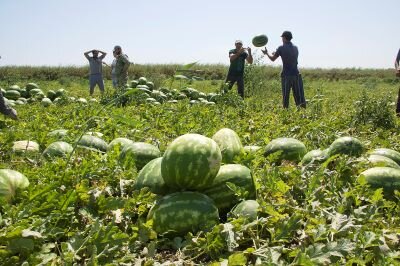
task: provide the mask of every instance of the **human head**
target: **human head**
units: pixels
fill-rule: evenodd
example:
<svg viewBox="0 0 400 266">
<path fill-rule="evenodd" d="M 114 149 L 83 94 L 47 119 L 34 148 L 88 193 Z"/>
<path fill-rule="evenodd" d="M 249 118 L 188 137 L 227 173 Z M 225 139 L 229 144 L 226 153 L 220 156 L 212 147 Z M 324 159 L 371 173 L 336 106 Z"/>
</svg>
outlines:
<svg viewBox="0 0 400 266">
<path fill-rule="evenodd" d="M 98 56 L 98 51 L 97 50 L 93 50 L 92 53 L 94 58 L 97 58 Z"/>
<path fill-rule="evenodd" d="M 120 55 L 122 53 L 122 49 L 121 46 L 117 45 L 115 46 L 114 47 L 113 52 L 117 53 L 116 54 L 116 55 Z"/>
<path fill-rule="evenodd" d="M 287 41 L 291 41 L 291 40 L 293 37 L 291 32 L 289 31 L 284 31 L 281 36 L 281 37 Z"/>
<path fill-rule="evenodd" d="M 243 42 L 240 40 L 236 40 L 235 42 L 235 46 L 238 50 L 239 49 L 243 46 Z"/>
</svg>

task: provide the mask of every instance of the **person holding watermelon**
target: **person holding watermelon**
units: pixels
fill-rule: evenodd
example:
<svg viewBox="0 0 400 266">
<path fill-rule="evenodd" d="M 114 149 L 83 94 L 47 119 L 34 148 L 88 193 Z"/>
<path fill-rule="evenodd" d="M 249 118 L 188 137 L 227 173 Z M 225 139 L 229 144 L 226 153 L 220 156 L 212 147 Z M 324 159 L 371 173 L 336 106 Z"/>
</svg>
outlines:
<svg viewBox="0 0 400 266">
<path fill-rule="evenodd" d="M 267 56 L 271 61 L 275 61 L 279 56 L 282 59 L 283 67 L 281 74 L 281 78 L 283 101 L 283 106 L 285 109 L 289 107 L 289 101 L 290 91 L 292 88 L 296 106 L 306 108 L 306 103 L 304 94 L 303 83 L 302 78 L 297 66 L 298 64 L 298 48 L 291 41 L 293 37 L 291 31 L 285 31 L 281 34 L 283 45 L 279 46 L 275 52 L 270 55 L 267 49 L 262 50 L 263 54 Z"/>
<path fill-rule="evenodd" d="M 229 91 L 236 81 L 237 85 L 237 90 L 239 95 L 244 99 L 244 76 L 245 60 L 250 64 L 254 63 L 253 62 L 253 58 L 251 52 L 251 48 L 244 48 L 242 40 L 235 40 L 235 49 L 229 50 L 230 65 L 226 81 Z"/>
<path fill-rule="evenodd" d="M 399 64 L 400 60 L 400 49 L 399 49 L 395 62 L 396 76 L 399 77 L 400 77 L 400 68 Z M 397 102 L 396 113 L 399 118 L 400 116 L 400 87 L 399 89 Z"/>
</svg>

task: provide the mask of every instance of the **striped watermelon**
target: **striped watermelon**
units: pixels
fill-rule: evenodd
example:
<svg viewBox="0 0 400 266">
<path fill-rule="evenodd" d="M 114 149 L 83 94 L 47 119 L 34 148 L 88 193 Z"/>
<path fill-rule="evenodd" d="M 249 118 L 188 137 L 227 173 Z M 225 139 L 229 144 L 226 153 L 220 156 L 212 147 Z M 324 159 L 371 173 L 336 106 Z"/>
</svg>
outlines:
<svg viewBox="0 0 400 266">
<path fill-rule="evenodd" d="M 79 140 L 78 138 L 77 144 L 79 147 L 95 151 L 106 152 L 107 150 L 108 144 L 102 139 L 98 137 L 91 135 L 83 135 Z"/>
<path fill-rule="evenodd" d="M 371 154 L 368 158 L 369 163 L 373 166 L 377 167 L 379 166 L 395 168 L 400 169 L 400 166 L 393 160 L 387 157 L 381 155 Z"/>
<path fill-rule="evenodd" d="M 276 160 L 279 162 L 283 160 L 293 161 L 297 162 L 301 160 L 307 151 L 305 145 L 300 141 L 296 139 L 292 138 L 277 138 L 268 143 L 266 147 L 264 152 L 264 156 L 268 156 L 272 154 L 276 153 Z"/>
<path fill-rule="evenodd" d="M 399 166 L 400 164 L 400 152 L 398 152 L 394 150 L 386 148 L 380 148 L 376 149 L 369 153 L 372 155 L 379 155 L 384 156 L 391 159 L 397 163 Z"/>
<path fill-rule="evenodd" d="M 219 218 L 218 210 L 211 199 L 205 195 L 197 192 L 178 192 L 165 196 L 157 202 L 149 212 L 148 219 L 153 219 L 153 228 L 157 233 L 162 234 L 168 233 L 174 235 L 179 235 L 183 236 L 189 232 L 195 233 L 201 230 L 205 231 L 210 229 L 214 226 L 218 224 Z"/>
<path fill-rule="evenodd" d="M 243 147 L 244 152 L 251 154 L 255 154 L 256 153 L 262 148 L 261 146 L 253 145 L 248 145 Z"/>
<path fill-rule="evenodd" d="M 58 130 L 54 130 L 48 133 L 47 136 L 52 138 L 61 139 L 65 138 L 67 136 L 68 130 L 64 129 L 56 129 Z"/>
<path fill-rule="evenodd" d="M 4 95 L 4 97 L 8 98 L 6 99 L 16 100 L 21 97 L 20 92 L 16 90 L 7 90 Z"/>
<path fill-rule="evenodd" d="M 25 87 L 27 91 L 29 91 L 33 89 L 37 89 L 40 87 L 35 83 L 28 83 Z"/>
<path fill-rule="evenodd" d="M 310 151 L 306 154 L 305 154 L 301 162 L 302 165 L 305 165 L 311 163 L 319 163 L 323 162 L 328 159 L 328 151 L 327 149 L 323 150 L 322 150 L 319 149 Z"/>
<path fill-rule="evenodd" d="M 357 138 L 351 137 L 341 137 L 337 139 L 336 139 L 330 146 L 328 150 L 328 156 L 330 157 L 337 154 L 343 154 L 357 157 L 361 155 L 364 149 L 363 145 L 362 144 Z"/>
<path fill-rule="evenodd" d="M 248 219 L 249 221 L 253 221 L 257 219 L 257 215 L 259 206 L 258 202 L 255 200 L 246 200 L 241 202 L 232 209 L 231 213 L 236 217 L 244 217 Z"/>
<path fill-rule="evenodd" d="M 216 132 L 212 137 L 212 138 L 218 145 L 221 151 L 222 157 L 222 162 L 225 163 L 233 163 L 234 157 L 240 155 L 243 150 L 243 146 L 241 142 L 239 137 L 236 132 L 228 128 L 223 128 Z"/>
<path fill-rule="evenodd" d="M 122 138 L 116 138 L 109 143 L 108 146 L 108 151 L 112 151 L 113 150 L 115 146 L 119 145 L 121 150 L 125 147 L 134 143 L 134 141 L 130 140 L 131 139 L 120 137 Z"/>
<path fill-rule="evenodd" d="M 62 141 L 58 141 L 50 144 L 44 151 L 42 155 L 46 158 L 63 157 L 67 157 L 71 152 L 72 154 L 73 149 L 72 145 L 66 142 Z"/>
<path fill-rule="evenodd" d="M 135 189 L 140 189 L 146 187 L 148 187 L 152 193 L 161 195 L 165 195 L 171 191 L 166 185 L 161 175 L 161 163 L 162 159 L 161 157 L 152 160 L 143 167 L 138 174 L 137 179 L 135 185 Z"/>
<path fill-rule="evenodd" d="M 255 185 L 252 177 L 250 169 L 242 165 L 238 164 L 228 164 L 220 167 L 220 169 L 216 177 L 213 182 L 209 187 L 201 192 L 213 199 L 216 206 L 217 206 L 220 213 L 227 213 L 233 206 L 237 204 L 240 200 L 235 194 L 235 192 L 228 187 L 227 182 L 233 183 L 235 185 L 246 190 L 248 193 L 247 199 L 254 199 L 256 195 Z"/>
<path fill-rule="evenodd" d="M 268 43 L 268 39 L 266 35 L 264 34 L 260 34 L 252 38 L 252 44 L 256 47 L 260 47 L 264 46 Z"/>
<path fill-rule="evenodd" d="M 185 134 L 175 139 L 167 148 L 163 157 L 161 168 L 163 178 L 166 184 L 170 187 L 191 190 L 197 190 L 208 187 L 211 185 L 219 170 L 221 163 L 222 156 L 218 145 L 214 140 L 198 134 Z"/>
<path fill-rule="evenodd" d="M 151 144 L 142 142 L 134 142 L 133 144 L 129 144 L 125 146 L 122 150 L 120 154 L 119 160 L 124 166 L 128 168 L 134 165 L 139 170 L 141 169 L 148 163 L 152 160 L 161 157 L 161 153 L 159 149 L 155 146 Z"/>
<path fill-rule="evenodd" d="M 14 197 L 16 190 L 25 188 L 29 186 L 29 181 L 26 176 L 17 171 L 8 169 L 0 169 L 0 197 L 8 200 Z"/>
<path fill-rule="evenodd" d="M 394 190 L 400 190 L 400 170 L 388 167 L 375 167 L 365 171 L 360 174 L 360 176 L 364 176 L 368 184 L 373 188 L 383 188 L 384 192 L 388 194 L 392 194 Z"/>
</svg>

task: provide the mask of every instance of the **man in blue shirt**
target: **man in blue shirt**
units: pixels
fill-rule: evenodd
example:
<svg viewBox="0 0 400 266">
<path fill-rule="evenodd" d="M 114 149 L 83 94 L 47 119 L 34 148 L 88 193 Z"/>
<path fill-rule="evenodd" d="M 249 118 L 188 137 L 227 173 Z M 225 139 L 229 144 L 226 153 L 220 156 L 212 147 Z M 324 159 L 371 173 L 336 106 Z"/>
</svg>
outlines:
<svg viewBox="0 0 400 266">
<path fill-rule="evenodd" d="M 400 49 L 399 49 L 395 62 L 396 76 L 399 77 L 400 77 L 400 68 L 399 64 L 400 58 Z M 397 104 L 396 110 L 397 116 L 399 116 L 400 118 L 400 88 L 399 88 Z"/>
<path fill-rule="evenodd" d="M 283 107 L 288 109 L 289 105 L 290 88 L 291 90 L 292 88 L 296 106 L 306 108 L 306 103 L 304 94 L 303 83 L 302 78 L 297 66 L 298 64 L 298 49 L 291 41 L 292 37 L 292 33 L 289 31 L 285 31 L 281 34 L 283 45 L 279 46 L 277 50 L 271 56 L 266 49 L 261 51 L 272 61 L 274 61 L 280 56 L 283 64 L 283 68 L 281 74 L 282 91 L 283 99 Z"/>
</svg>

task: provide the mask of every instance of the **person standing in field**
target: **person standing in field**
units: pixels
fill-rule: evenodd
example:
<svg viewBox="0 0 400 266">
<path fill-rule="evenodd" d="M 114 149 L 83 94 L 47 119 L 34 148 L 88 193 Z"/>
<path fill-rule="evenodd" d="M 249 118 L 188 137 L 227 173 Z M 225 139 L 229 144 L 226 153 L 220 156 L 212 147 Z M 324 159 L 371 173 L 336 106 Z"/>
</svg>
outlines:
<svg viewBox="0 0 400 266">
<path fill-rule="evenodd" d="M 400 77 L 400 68 L 399 64 L 400 60 L 400 49 L 399 49 L 395 62 L 396 76 L 399 77 Z M 400 87 L 399 89 L 397 103 L 396 109 L 396 113 L 399 118 L 400 116 Z"/>
<path fill-rule="evenodd" d="M 117 45 L 116 47 L 115 45 L 113 52 L 115 52 L 116 56 L 115 71 L 115 75 L 118 89 L 122 89 L 124 88 L 128 81 L 128 71 L 130 64 L 130 62 L 127 55 L 122 53 L 122 49 L 121 46 Z"/>
<path fill-rule="evenodd" d="M 104 83 L 102 73 L 102 60 L 105 58 L 106 54 L 105 52 L 97 50 L 92 50 L 84 53 L 84 56 L 88 59 L 90 68 L 90 75 L 89 79 L 90 87 L 90 96 L 92 96 L 93 95 L 95 86 L 98 85 L 101 93 L 102 95 L 104 92 Z M 92 57 L 88 55 L 92 52 Z M 101 53 L 101 56 L 99 56 L 99 53 Z"/>
<path fill-rule="evenodd" d="M 113 88 L 117 88 L 117 78 L 115 73 L 115 69 L 117 60 L 117 56 L 115 51 L 113 51 L 113 54 L 114 58 L 111 64 L 111 72 L 112 82 Z"/>
<path fill-rule="evenodd" d="M 9 116 L 11 118 L 15 120 L 19 119 L 18 118 L 16 110 L 10 107 L 6 104 L 3 96 L 1 90 L 0 91 L 0 113 L 4 114 L 5 116 Z M 1 60 L 1 55 L 0 58 Z"/>
<path fill-rule="evenodd" d="M 230 66 L 228 72 L 228 74 L 226 79 L 226 83 L 228 83 L 228 89 L 231 89 L 235 82 L 237 83 L 237 90 L 239 95 L 244 99 L 244 78 L 245 60 L 250 64 L 254 63 L 253 62 L 253 58 L 251 52 L 251 48 L 244 48 L 242 40 L 235 40 L 235 49 L 229 50 Z"/>
<path fill-rule="evenodd" d="M 289 101 L 290 91 L 292 88 L 295 102 L 297 107 L 301 107 L 306 108 L 306 103 L 304 94 L 303 83 L 302 78 L 297 66 L 298 64 L 298 48 L 291 42 L 292 38 L 292 33 L 289 31 L 285 31 L 281 34 L 283 45 L 279 46 L 275 52 L 270 55 L 267 49 L 262 50 L 263 54 L 267 56 L 271 61 L 275 61 L 280 55 L 283 64 L 283 68 L 281 74 L 281 80 L 283 100 L 283 108 L 289 108 Z"/>
</svg>

